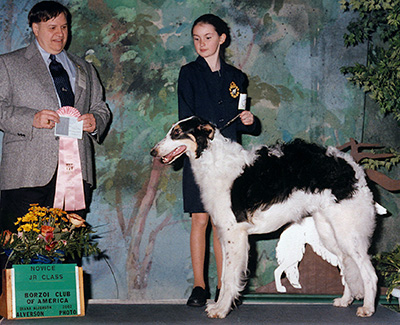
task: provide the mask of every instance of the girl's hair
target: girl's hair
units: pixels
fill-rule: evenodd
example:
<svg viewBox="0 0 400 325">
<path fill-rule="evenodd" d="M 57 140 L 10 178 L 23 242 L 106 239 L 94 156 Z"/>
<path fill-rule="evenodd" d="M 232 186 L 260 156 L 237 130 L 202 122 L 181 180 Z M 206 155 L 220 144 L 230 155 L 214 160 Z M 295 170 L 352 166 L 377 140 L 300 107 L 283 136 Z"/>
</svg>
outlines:
<svg viewBox="0 0 400 325">
<path fill-rule="evenodd" d="M 222 34 L 226 34 L 226 38 L 225 42 L 221 45 L 221 50 L 222 55 L 224 51 L 230 44 L 231 40 L 230 34 L 230 30 L 227 24 L 222 19 L 215 15 L 211 14 L 204 14 L 195 20 L 193 24 L 191 32 L 192 36 L 193 36 L 193 30 L 196 25 L 201 23 L 205 24 L 209 24 L 213 26 L 220 37 Z"/>
</svg>

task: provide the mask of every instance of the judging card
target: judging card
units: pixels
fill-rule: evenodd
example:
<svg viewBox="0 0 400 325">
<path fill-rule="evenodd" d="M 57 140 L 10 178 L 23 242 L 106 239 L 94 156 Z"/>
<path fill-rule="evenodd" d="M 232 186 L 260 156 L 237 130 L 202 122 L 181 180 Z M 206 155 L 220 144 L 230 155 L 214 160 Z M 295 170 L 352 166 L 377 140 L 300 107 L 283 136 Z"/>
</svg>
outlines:
<svg viewBox="0 0 400 325">
<path fill-rule="evenodd" d="M 82 139 L 83 131 L 83 121 L 77 121 L 77 117 L 64 116 L 60 116 L 60 122 L 55 124 L 55 136 L 59 136 L 80 139 Z"/>
<path fill-rule="evenodd" d="M 241 93 L 240 92 L 239 98 L 238 109 L 241 110 L 245 110 L 246 108 L 247 94 Z"/>
</svg>

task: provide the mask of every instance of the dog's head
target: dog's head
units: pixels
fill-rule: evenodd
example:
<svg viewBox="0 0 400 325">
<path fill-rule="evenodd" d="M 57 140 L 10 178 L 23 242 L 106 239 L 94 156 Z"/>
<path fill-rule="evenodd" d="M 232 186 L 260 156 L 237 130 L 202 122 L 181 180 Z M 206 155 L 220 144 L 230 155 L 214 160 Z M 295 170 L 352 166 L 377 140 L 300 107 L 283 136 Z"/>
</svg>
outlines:
<svg viewBox="0 0 400 325">
<path fill-rule="evenodd" d="M 192 116 L 192 117 L 182 120 L 174 124 L 167 134 L 165 138 L 155 145 L 151 151 L 151 155 L 155 157 L 160 157 L 162 162 L 165 164 L 169 164 L 176 160 L 179 157 L 186 153 L 189 155 L 192 154 L 194 158 L 199 158 L 208 145 L 208 141 L 213 139 L 216 130 L 214 125 L 196 116 Z"/>
</svg>

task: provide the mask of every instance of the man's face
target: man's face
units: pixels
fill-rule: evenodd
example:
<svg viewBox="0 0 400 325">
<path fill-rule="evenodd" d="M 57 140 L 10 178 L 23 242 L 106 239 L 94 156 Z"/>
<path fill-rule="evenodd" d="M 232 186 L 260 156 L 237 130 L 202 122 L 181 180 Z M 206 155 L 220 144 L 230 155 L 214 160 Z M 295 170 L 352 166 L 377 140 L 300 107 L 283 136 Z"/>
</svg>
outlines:
<svg viewBox="0 0 400 325">
<path fill-rule="evenodd" d="M 67 42 L 68 38 L 68 25 L 67 20 L 64 13 L 62 13 L 56 17 L 45 22 L 33 23 L 32 28 L 34 34 L 40 46 L 47 52 L 55 55 L 61 52 L 64 48 Z"/>
</svg>

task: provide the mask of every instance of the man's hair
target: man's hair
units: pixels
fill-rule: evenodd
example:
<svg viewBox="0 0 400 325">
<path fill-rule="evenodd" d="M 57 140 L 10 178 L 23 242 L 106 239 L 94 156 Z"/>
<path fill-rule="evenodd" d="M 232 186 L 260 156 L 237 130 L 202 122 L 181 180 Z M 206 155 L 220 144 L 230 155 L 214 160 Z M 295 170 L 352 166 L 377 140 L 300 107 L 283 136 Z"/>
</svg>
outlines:
<svg viewBox="0 0 400 325">
<path fill-rule="evenodd" d="M 59 3 L 55 1 L 42 1 L 33 6 L 28 15 L 29 26 L 32 27 L 32 24 L 35 23 L 45 22 L 51 19 L 55 18 L 61 14 L 64 13 L 64 14 L 70 27 L 71 15 L 69 11 L 66 7 Z"/>
</svg>

